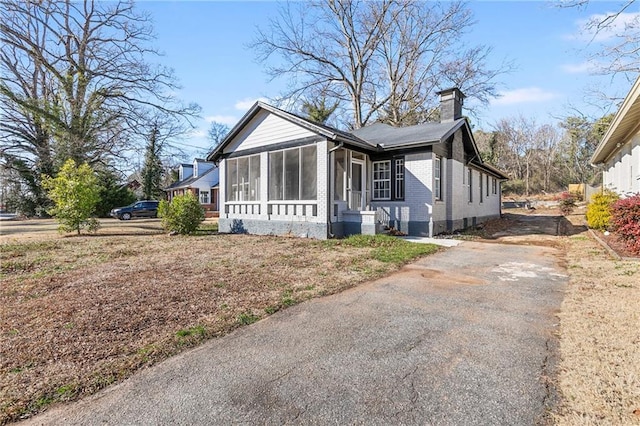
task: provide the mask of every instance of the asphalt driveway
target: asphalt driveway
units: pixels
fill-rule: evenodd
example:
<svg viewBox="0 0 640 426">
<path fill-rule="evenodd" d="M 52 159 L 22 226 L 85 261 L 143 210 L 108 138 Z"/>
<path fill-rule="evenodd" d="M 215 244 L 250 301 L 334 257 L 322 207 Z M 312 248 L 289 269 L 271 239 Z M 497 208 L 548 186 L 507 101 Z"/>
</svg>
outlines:
<svg viewBox="0 0 640 426">
<path fill-rule="evenodd" d="M 309 301 L 168 360 L 79 403 L 59 407 L 29 421 L 34 424 L 122 425 L 128 424 L 342 424 L 528 425 L 540 422 L 553 399 L 553 387 L 547 377 L 553 376 L 556 342 L 553 334 L 567 278 L 557 250 L 551 247 L 466 242 L 411 265 L 390 276 L 329 297 Z"/>
</svg>

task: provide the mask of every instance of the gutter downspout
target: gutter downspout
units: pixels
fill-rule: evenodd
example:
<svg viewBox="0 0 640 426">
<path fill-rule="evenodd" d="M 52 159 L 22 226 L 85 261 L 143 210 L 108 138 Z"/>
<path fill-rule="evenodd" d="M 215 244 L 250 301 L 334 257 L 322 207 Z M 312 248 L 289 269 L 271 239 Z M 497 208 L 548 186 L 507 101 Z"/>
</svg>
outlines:
<svg viewBox="0 0 640 426">
<path fill-rule="evenodd" d="M 331 162 L 330 160 L 331 154 L 339 149 L 343 148 L 345 142 L 339 142 L 336 146 L 328 150 L 327 155 L 327 189 L 328 187 L 327 196 L 327 213 L 328 235 L 329 239 L 334 237 L 331 227 L 331 217 L 332 203 L 331 197 L 332 193 L 331 184 Z"/>
</svg>

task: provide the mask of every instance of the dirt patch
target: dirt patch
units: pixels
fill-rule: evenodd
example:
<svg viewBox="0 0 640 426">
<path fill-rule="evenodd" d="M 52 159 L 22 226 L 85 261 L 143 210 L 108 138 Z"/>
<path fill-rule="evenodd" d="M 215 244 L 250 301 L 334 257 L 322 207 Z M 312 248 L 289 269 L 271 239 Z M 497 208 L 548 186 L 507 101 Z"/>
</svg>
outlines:
<svg viewBox="0 0 640 426">
<path fill-rule="evenodd" d="M 431 281 L 444 282 L 451 285 L 451 284 L 460 285 L 460 284 L 467 285 L 482 285 L 486 284 L 486 282 L 477 278 L 464 275 L 457 274 L 453 274 L 449 272 L 445 273 L 442 271 L 430 269 L 423 269 L 423 272 L 421 272 L 421 276 L 430 280 Z"/>
<path fill-rule="evenodd" d="M 577 234 L 586 231 L 586 227 L 574 224 L 565 217 L 561 215 L 557 209 L 534 210 L 530 209 L 510 209 L 508 213 L 503 214 L 501 218 L 490 220 L 463 234 L 465 238 L 478 239 L 488 242 L 496 242 L 504 244 L 531 245 L 554 247 L 562 249 L 565 243 L 563 237 Z"/>
</svg>

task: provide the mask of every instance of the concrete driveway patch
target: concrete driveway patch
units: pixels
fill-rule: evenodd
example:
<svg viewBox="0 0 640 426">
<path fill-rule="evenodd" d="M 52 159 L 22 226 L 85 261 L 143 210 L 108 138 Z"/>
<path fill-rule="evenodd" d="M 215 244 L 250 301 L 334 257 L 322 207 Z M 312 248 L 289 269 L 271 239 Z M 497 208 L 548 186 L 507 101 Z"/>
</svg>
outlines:
<svg viewBox="0 0 640 426">
<path fill-rule="evenodd" d="M 556 316 L 567 280 L 556 248 L 466 242 L 405 267 L 397 273 L 335 295 L 303 303 L 168 360 L 94 396 L 74 404 L 58 407 L 30 420 L 28 424 L 102 425 L 141 424 L 381 424 L 493 425 L 534 424 L 542 420 L 547 408 L 553 403 L 553 388 L 548 378 L 554 373 Z"/>
</svg>

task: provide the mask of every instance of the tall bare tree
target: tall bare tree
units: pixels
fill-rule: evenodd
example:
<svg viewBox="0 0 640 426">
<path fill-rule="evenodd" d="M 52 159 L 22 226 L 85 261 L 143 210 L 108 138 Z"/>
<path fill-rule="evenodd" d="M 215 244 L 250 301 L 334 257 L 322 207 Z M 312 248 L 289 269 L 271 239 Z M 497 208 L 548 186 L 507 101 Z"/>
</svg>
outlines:
<svg viewBox="0 0 640 426">
<path fill-rule="evenodd" d="M 588 42 L 590 48 L 586 49 L 588 58 L 595 73 L 615 76 L 622 75 L 629 81 L 635 80 L 640 72 L 640 14 L 637 0 L 622 0 L 610 3 L 611 11 L 603 14 L 595 14 L 585 21 L 582 30 L 583 34 Z M 561 7 L 585 8 L 593 1 L 589 0 L 561 0 L 557 2 Z"/>
<path fill-rule="evenodd" d="M 208 138 L 211 143 L 211 145 L 207 152 L 212 152 L 222 141 L 227 134 L 229 133 L 230 129 L 227 125 L 219 122 L 213 121 L 210 126 L 208 133 Z"/>
<path fill-rule="evenodd" d="M 128 151 L 139 148 L 148 134 L 148 123 L 160 114 L 173 132 L 184 132 L 186 121 L 198 111 L 195 105 L 184 106 L 171 95 L 178 85 L 170 69 L 148 63 L 148 58 L 158 54 L 149 44 L 153 39 L 148 15 L 138 12 L 131 1 L 102 2 L 98 1 L 46 0 L 38 1 L 2 0 L 0 16 L 0 107 L 5 118 L 0 123 L 0 158 L 8 168 L 17 168 L 20 164 L 27 175 L 24 180 L 32 183 L 29 191 L 37 195 L 41 190 L 39 180 L 41 174 L 52 175 L 68 158 L 91 164 L 112 164 L 114 159 L 125 157 Z"/>
<path fill-rule="evenodd" d="M 464 46 L 460 38 L 474 24 L 471 15 L 461 2 L 429 2 L 406 0 L 384 0 L 373 2 L 361 0 L 317 0 L 309 2 L 286 3 L 267 28 L 260 29 L 253 44 L 260 59 L 271 64 L 266 71 L 274 78 L 282 76 L 289 78 L 289 87 L 282 97 L 288 99 L 296 99 L 320 90 L 330 99 L 340 103 L 340 109 L 348 111 L 345 121 L 348 127 L 358 128 L 379 118 L 396 125 L 411 124 L 428 120 L 432 104 L 434 90 L 454 85 L 459 87 L 472 99 L 485 103 L 496 94 L 495 77 L 509 68 L 508 63 L 495 70 L 489 69 L 484 61 L 490 50 L 484 46 Z"/>
</svg>

